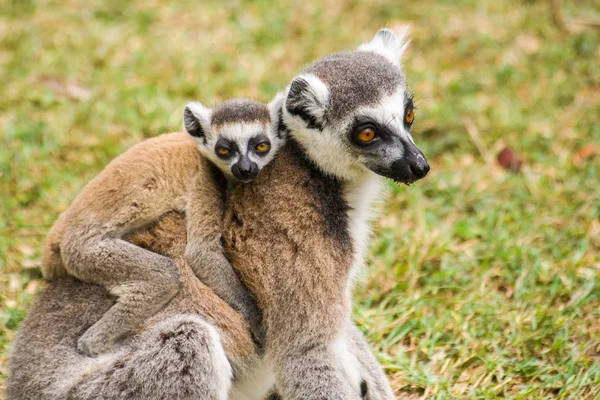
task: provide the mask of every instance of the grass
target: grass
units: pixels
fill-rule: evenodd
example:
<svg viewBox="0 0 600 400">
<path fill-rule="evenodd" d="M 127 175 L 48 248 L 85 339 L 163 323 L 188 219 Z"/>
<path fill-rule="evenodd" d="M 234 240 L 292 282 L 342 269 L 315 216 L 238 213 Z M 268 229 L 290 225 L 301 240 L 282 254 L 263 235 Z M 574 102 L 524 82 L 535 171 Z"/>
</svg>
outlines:
<svg viewBox="0 0 600 400">
<path fill-rule="evenodd" d="M 368 39 L 382 26 L 401 27 L 410 22 L 413 41 L 404 62 L 418 105 L 414 136 L 433 166 L 428 178 L 410 187 L 392 187 L 377 223 L 366 271 L 357 288 L 355 314 L 386 369 L 398 397 L 436 399 L 497 399 L 600 398 L 600 67 L 600 36 L 596 28 L 581 26 L 569 33 L 561 32 L 552 21 L 548 1 L 469 0 L 408 2 L 312 0 L 298 2 L 293 9 L 268 1 L 202 2 L 164 2 L 0 0 L 0 331 L 0 394 L 7 374 L 7 353 L 34 293 L 44 286 L 39 273 L 40 245 L 51 224 L 87 181 L 97 174 L 106 163 L 137 141 L 180 128 L 182 106 L 192 99 L 214 104 L 236 95 L 267 101 L 312 59 L 328 53 L 351 48 Z M 593 0 L 563 1 L 565 20 L 600 20 L 600 4 Z M 520 174 L 507 171 L 498 165 L 494 156 L 507 145 L 525 161 Z"/>
</svg>

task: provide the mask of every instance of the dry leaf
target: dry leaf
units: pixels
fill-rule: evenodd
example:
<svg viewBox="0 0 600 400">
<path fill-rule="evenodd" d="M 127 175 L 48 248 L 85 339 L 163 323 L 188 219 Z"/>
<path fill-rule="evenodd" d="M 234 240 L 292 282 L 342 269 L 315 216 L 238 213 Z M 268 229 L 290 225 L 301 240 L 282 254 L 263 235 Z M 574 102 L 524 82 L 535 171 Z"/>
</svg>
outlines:
<svg viewBox="0 0 600 400">
<path fill-rule="evenodd" d="M 497 156 L 497 161 L 499 165 L 508 170 L 515 172 L 519 172 L 522 166 L 523 162 L 513 150 L 509 147 L 505 147 Z"/>
<path fill-rule="evenodd" d="M 576 153 L 573 160 L 575 164 L 575 165 L 580 166 L 582 165 L 584 161 L 591 158 L 597 154 L 597 148 L 592 144 L 587 144 L 578 151 Z"/>
</svg>

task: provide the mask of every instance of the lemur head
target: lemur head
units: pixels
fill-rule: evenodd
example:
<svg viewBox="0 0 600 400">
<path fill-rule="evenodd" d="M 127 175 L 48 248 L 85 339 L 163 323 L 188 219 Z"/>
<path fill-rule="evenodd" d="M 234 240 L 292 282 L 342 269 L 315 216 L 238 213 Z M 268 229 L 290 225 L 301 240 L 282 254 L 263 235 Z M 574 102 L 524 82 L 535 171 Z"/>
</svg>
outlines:
<svg viewBox="0 0 600 400">
<path fill-rule="evenodd" d="M 199 103 L 189 103 L 184 110 L 184 127 L 187 133 L 193 137 L 197 143 L 201 153 L 210 160 L 229 178 L 233 177 L 237 181 L 248 182 L 254 179 L 263 167 L 270 162 L 285 140 L 272 121 L 277 121 L 277 111 L 281 106 L 283 98 L 279 96 L 268 105 L 247 99 L 234 99 L 226 101 L 215 109 L 209 109 Z"/>
<path fill-rule="evenodd" d="M 295 138 L 302 146 L 310 158 L 325 172 L 348 180 L 367 170 L 402 183 L 409 184 L 424 177 L 429 172 L 429 166 L 422 153 L 415 144 L 410 134 L 414 119 L 413 98 L 407 87 L 406 79 L 401 67 L 400 58 L 409 44 L 404 35 L 396 36 L 391 30 L 383 29 L 369 42 L 362 45 L 355 51 L 331 54 L 316 61 L 305 69 L 304 73 L 294 79 L 288 88 L 283 109 L 283 119 Z"/>
</svg>

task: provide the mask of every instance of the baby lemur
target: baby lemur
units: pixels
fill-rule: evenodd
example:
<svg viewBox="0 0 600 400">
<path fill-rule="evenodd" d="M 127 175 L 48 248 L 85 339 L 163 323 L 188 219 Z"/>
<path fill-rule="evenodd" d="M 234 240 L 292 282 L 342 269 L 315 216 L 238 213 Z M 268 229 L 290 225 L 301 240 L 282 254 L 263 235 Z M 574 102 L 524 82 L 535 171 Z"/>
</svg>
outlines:
<svg viewBox="0 0 600 400">
<path fill-rule="evenodd" d="M 117 298 L 116 303 L 78 339 L 78 350 L 87 355 L 96 355 L 109 349 L 119 337 L 135 328 L 162 307 L 178 292 L 180 285 L 178 269 L 171 259 L 136 246 L 122 239 L 124 235 L 149 225 L 168 212 L 176 211 L 186 213 L 188 241 L 186 257 L 196 276 L 231 306 L 241 312 L 257 335 L 260 324 L 260 315 L 252 297 L 241 283 L 224 254 L 221 243 L 221 230 L 227 184 L 252 181 L 262 168 L 269 163 L 286 139 L 276 130 L 275 105 L 234 98 L 211 110 L 198 103 L 189 103 L 184 110 L 184 126 L 187 133 L 171 133 L 147 140 L 133 147 L 111 162 L 98 176 L 88 183 L 66 211 L 62 213 L 48 235 L 41 269 L 48 280 L 69 274 L 83 281 L 104 286 Z"/>
</svg>

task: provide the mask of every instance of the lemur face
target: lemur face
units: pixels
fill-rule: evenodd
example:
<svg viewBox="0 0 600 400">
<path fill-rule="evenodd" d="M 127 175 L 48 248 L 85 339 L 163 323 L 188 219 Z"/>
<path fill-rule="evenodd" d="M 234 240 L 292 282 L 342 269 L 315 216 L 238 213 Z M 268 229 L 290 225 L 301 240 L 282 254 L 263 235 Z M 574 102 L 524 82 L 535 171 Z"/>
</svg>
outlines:
<svg viewBox="0 0 600 400">
<path fill-rule="evenodd" d="M 401 69 L 400 58 L 408 43 L 388 30 L 381 30 L 372 41 L 351 52 L 333 54 L 320 59 L 308 67 L 303 74 L 293 80 L 288 90 L 283 113 L 285 122 L 294 131 L 294 136 L 325 171 L 344 179 L 351 179 L 362 171 L 368 170 L 402 183 L 409 184 L 427 175 L 429 166 L 423 154 L 414 143 L 411 132 L 415 117 L 413 98 L 406 85 L 406 79 Z"/>
<path fill-rule="evenodd" d="M 271 161 L 284 140 L 271 122 L 276 119 L 271 117 L 276 114 L 275 103 L 280 104 L 282 99 L 277 98 L 271 104 L 267 105 L 250 100 L 242 99 L 229 100 L 213 110 L 208 109 L 198 103 L 191 103 L 187 105 L 184 114 L 184 128 L 195 139 L 202 154 L 210 160 L 228 177 L 240 182 L 248 182 L 256 178 L 261 169 Z"/>
</svg>

